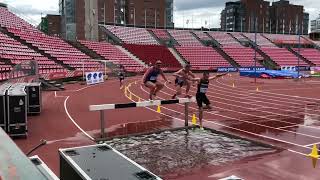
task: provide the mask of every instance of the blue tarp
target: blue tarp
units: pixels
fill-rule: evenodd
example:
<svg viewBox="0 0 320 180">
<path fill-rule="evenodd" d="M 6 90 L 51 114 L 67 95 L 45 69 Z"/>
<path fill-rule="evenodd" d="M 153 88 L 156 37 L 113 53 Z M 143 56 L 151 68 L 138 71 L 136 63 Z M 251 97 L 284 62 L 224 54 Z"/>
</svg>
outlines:
<svg viewBox="0 0 320 180">
<path fill-rule="evenodd" d="M 240 71 L 240 76 L 253 77 L 261 78 L 266 76 L 272 78 L 299 78 L 298 76 L 298 72 L 291 71 L 287 71 L 269 70 L 265 70 L 263 71 Z M 299 76 L 302 77 L 307 77 L 309 76 L 305 74 L 300 72 Z"/>
</svg>

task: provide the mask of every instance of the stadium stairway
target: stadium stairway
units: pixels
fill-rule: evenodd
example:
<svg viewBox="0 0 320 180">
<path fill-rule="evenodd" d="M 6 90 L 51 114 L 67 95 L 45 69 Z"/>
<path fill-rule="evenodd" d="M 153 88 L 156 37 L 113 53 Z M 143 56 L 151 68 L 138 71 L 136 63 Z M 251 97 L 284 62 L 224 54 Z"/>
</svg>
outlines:
<svg viewBox="0 0 320 180">
<path fill-rule="evenodd" d="M 147 30 L 156 41 L 161 45 L 165 45 L 166 43 L 160 39 L 154 34 L 152 30 L 148 29 Z"/>
<path fill-rule="evenodd" d="M 179 59 L 183 61 L 179 61 L 181 65 L 185 65 L 188 61 L 183 57 L 181 53 L 179 53 L 179 51 L 175 48 L 177 47 L 173 46 L 168 50 L 172 51 L 174 52 L 170 52 L 176 57 L 175 55 L 176 55 L 180 58 L 176 58 L 178 61 Z"/>
<path fill-rule="evenodd" d="M 127 55 L 140 64 L 146 67 L 149 66 L 144 63 L 144 62 L 134 55 L 132 53 L 122 46 L 118 45 L 115 45 L 115 47 L 119 49 L 121 51 Z"/>
<path fill-rule="evenodd" d="M 301 38 L 309 42 L 313 45 L 316 45 L 311 41 L 313 40 L 309 40 L 311 39 L 304 37 L 306 36 L 301 36 Z"/>
<path fill-rule="evenodd" d="M 98 60 L 108 60 L 106 59 L 102 56 L 90 49 L 85 46 L 79 42 L 77 41 L 65 41 L 68 43 L 85 54 L 93 59 Z M 117 65 L 110 61 L 107 61 L 106 64 L 107 67 L 111 70 L 112 70 L 111 74 L 108 75 L 110 76 L 116 76 L 118 73 L 117 69 L 119 69 L 118 65 Z M 104 62 L 101 62 L 101 64 L 104 64 Z"/>
<path fill-rule="evenodd" d="M 221 48 L 222 46 L 219 42 L 212 37 L 209 33 L 205 32 L 205 34 L 210 38 L 210 42 L 211 40 L 213 45 L 212 48 L 214 49 L 226 60 L 234 67 L 240 67 L 240 65 L 230 56 Z"/>
<path fill-rule="evenodd" d="M 171 47 L 168 47 L 168 49 L 173 55 L 181 65 L 183 68 L 186 64 L 186 59 L 185 61 L 184 57 L 182 57 L 180 53 L 178 53 L 176 49 Z"/>
<path fill-rule="evenodd" d="M 205 32 L 205 33 L 209 38 L 212 43 L 213 44 L 218 47 L 223 46 L 221 44 L 210 35 L 208 34 L 210 33 Z"/>
<path fill-rule="evenodd" d="M 277 68 L 279 65 L 269 56 L 264 52 L 262 51 L 258 45 L 249 38 L 243 34 L 241 35 L 248 40 L 249 44 L 249 46 L 253 49 L 264 58 L 263 62 L 260 62 L 260 64 L 269 69 L 277 69 Z M 271 42 L 269 39 L 268 40 Z M 263 37 L 265 37 L 264 35 Z"/>
<path fill-rule="evenodd" d="M 175 48 L 173 48 L 171 44 L 167 41 L 173 40 L 174 43 L 176 41 L 172 39 L 168 40 L 165 40 L 161 39 L 157 36 L 155 34 L 152 30 L 148 29 L 148 31 L 153 37 L 153 38 L 157 40 L 160 45 L 162 45 L 166 46 L 171 53 L 175 58 L 181 65 L 181 66 L 185 66 L 186 62 L 186 60 L 181 56 L 182 55 L 178 53 Z M 164 31 L 167 33 L 168 33 L 165 29 Z M 169 36 L 170 37 L 172 38 L 173 37 Z"/>
<path fill-rule="evenodd" d="M 214 49 L 226 60 L 234 67 L 238 68 L 239 67 L 241 66 L 230 56 L 219 46 L 216 47 L 211 47 Z"/>
<path fill-rule="evenodd" d="M 297 52 L 292 49 L 291 47 L 287 47 L 288 50 L 296 56 L 304 61 L 311 66 L 315 66 L 316 65 L 309 60 Z"/>
<path fill-rule="evenodd" d="M 75 70 L 75 69 L 66 64 L 65 64 L 61 61 L 60 61 L 56 58 L 47 53 L 43 50 L 41 50 L 37 47 L 29 43 L 25 40 L 21 39 L 20 37 L 15 35 L 7 30 L 5 27 L 1 27 L 0 30 L 7 35 L 12 38 L 31 49 L 32 49 L 36 52 L 39 53 L 44 56 L 51 60 L 53 60 L 55 63 L 60 65 L 66 69 L 71 70 Z"/>
<path fill-rule="evenodd" d="M 190 31 L 190 32 L 192 35 L 193 36 L 200 42 L 202 42 L 200 43 L 204 46 L 206 46 L 205 42 L 200 39 L 194 32 Z"/>
<path fill-rule="evenodd" d="M 112 40 L 115 44 L 123 44 L 122 40 L 115 35 L 110 31 L 103 25 L 99 25 L 99 26 L 106 34 L 108 38 Z"/>
<path fill-rule="evenodd" d="M 171 42 L 172 40 L 172 45 L 175 46 L 180 46 L 180 45 L 176 39 L 167 31 L 166 32 L 170 38 Z"/>
<path fill-rule="evenodd" d="M 303 36 L 301 36 L 302 38 L 310 42 L 314 47 L 316 49 L 320 51 L 320 46 L 308 38 L 307 38 Z"/>
<path fill-rule="evenodd" d="M 260 46 L 254 46 L 254 44 L 252 44 L 251 48 L 255 50 L 256 50 L 257 53 L 264 58 L 263 62 L 260 62 L 263 66 L 269 69 L 277 69 L 277 68 L 279 65 L 269 56 L 258 47 Z"/>
<path fill-rule="evenodd" d="M 228 33 L 234 40 L 238 42 L 242 45 L 242 42 L 231 33 Z"/>
<path fill-rule="evenodd" d="M 269 38 L 262 33 L 261 32 L 261 36 L 265 38 L 272 43 L 279 47 L 277 44 L 276 44 Z"/>
<path fill-rule="evenodd" d="M 65 41 L 77 49 L 80 50 L 80 51 L 93 59 L 96 59 L 105 60 L 102 56 L 89 49 L 85 46 L 80 43 L 81 42 L 75 41 Z"/>
</svg>

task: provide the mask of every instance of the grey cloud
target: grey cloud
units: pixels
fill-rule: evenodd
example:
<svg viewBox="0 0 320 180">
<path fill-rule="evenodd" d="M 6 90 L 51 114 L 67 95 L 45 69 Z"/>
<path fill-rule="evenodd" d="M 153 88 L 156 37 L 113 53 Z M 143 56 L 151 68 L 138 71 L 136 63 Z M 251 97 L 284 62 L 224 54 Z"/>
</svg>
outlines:
<svg viewBox="0 0 320 180">
<path fill-rule="evenodd" d="M 33 15 L 41 15 L 41 13 L 46 14 L 58 14 L 58 10 L 57 9 L 47 10 L 43 10 L 34 8 L 30 5 L 19 5 L 14 7 L 10 6 L 9 7 L 11 11 L 12 9 L 12 11 L 20 14 Z"/>
<path fill-rule="evenodd" d="M 178 11 L 188 10 L 192 10 L 204 8 L 223 8 L 228 0 L 174 0 L 175 6 Z"/>
</svg>

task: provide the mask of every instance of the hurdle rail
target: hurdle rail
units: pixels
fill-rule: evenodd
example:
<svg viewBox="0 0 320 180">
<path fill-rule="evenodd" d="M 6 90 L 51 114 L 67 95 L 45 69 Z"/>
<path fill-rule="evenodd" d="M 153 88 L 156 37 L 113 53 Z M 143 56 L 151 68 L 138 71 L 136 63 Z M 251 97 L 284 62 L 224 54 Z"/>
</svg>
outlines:
<svg viewBox="0 0 320 180">
<path fill-rule="evenodd" d="M 129 103 L 121 104 L 108 104 L 94 105 L 90 105 L 89 108 L 90 111 L 99 111 L 100 113 L 101 138 L 103 139 L 106 138 L 105 127 L 105 112 L 103 112 L 107 110 L 122 109 L 128 108 L 145 107 L 156 106 L 174 104 L 185 104 L 185 127 L 188 127 L 188 120 L 189 112 L 188 114 L 189 107 L 189 103 L 196 102 L 196 97 L 191 97 L 193 98 L 183 98 L 172 100 L 160 100 L 146 101 Z"/>
</svg>

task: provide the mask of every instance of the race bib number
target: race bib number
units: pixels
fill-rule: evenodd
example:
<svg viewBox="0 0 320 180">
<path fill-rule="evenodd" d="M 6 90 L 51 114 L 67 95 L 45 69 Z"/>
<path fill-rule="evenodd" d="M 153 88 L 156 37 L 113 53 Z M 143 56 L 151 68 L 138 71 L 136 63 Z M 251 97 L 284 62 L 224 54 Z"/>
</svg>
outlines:
<svg viewBox="0 0 320 180">
<path fill-rule="evenodd" d="M 200 93 L 206 93 L 208 88 L 202 87 L 200 89 Z"/>
<path fill-rule="evenodd" d="M 157 77 L 156 76 L 152 76 L 151 75 L 150 80 L 153 81 L 157 80 Z"/>
<path fill-rule="evenodd" d="M 178 81 L 178 83 L 183 83 L 185 81 L 181 78 L 179 78 Z"/>
</svg>

